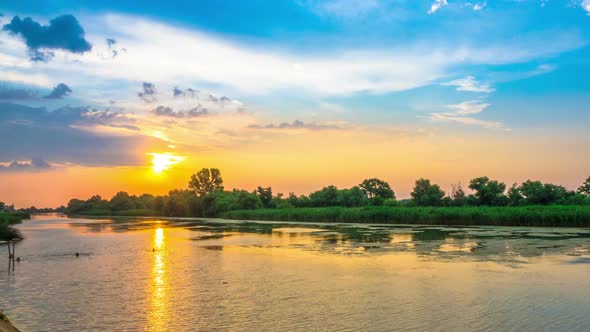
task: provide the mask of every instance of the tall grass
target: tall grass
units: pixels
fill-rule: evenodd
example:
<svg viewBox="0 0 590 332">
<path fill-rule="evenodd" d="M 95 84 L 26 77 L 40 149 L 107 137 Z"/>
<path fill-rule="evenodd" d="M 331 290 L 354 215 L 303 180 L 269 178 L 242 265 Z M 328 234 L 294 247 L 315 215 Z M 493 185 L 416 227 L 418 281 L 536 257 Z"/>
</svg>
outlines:
<svg viewBox="0 0 590 332">
<path fill-rule="evenodd" d="M 239 210 L 226 212 L 220 216 L 228 219 L 251 220 L 319 222 L 344 222 L 367 223 L 460 225 L 528 226 L 573 227 L 590 227 L 590 206 L 535 206 L 513 207 L 403 207 L 371 206 L 373 207 L 349 208 L 336 207 L 318 208 L 302 208 Z"/>
</svg>

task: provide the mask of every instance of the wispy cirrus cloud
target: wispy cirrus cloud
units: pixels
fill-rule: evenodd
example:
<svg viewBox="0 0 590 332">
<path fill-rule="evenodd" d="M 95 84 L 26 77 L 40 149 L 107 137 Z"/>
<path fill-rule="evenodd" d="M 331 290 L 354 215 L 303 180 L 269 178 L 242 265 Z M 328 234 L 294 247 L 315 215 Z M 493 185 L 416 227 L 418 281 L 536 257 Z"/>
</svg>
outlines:
<svg viewBox="0 0 590 332">
<path fill-rule="evenodd" d="M 506 128 L 503 123 L 496 121 L 488 121 L 475 118 L 472 115 L 479 114 L 491 105 L 480 101 L 467 101 L 457 104 L 453 104 L 445 106 L 452 111 L 448 112 L 431 113 L 429 117 L 432 121 L 453 122 L 468 125 L 474 125 L 492 129 L 496 129 L 511 130 Z"/>
<path fill-rule="evenodd" d="M 494 91 L 490 84 L 486 82 L 479 82 L 472 76 L 466 76 L 466 77 L 459 79 L 454 80 L 446 83 L 442 83 L 441 85 L 448 86 L 456 86 L 457 91 L 482 92 L 485 93 L 490 93 Z"/>
</svg>

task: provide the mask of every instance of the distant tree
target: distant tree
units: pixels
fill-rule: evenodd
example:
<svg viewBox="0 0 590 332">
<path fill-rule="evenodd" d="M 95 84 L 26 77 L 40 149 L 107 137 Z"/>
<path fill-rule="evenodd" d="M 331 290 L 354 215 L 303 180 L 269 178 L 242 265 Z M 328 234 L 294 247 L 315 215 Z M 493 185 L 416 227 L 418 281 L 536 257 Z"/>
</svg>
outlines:
<svg viewBox="0 0 590 332">
<path fill-rule="evenodd" d="M 310 205 L 314 207 L 318 207 L 337 206 L 339 205 L 339 191 L 335 186 L 331 185 L 324 188 L 318 191 L 311 193 L 309 196 Z"/>
<path fill-rule="evenodd" d="M 5 203 L 0 201 L 0 211 L 2 211 L 4 209 L 5 205 Z"/>
<path fill-rule="evenodd" d="M 382 180 L 374 178 L 364 180 L 359 186 L 360 188 L 364 192 L 366 197 L 373 202 L 374 205 L 380 205 L 387 199 L 394 199 L 395 195 L 390 185 L 386 182 Z"/>
<path fill-rule="evenodd" d="M 452 206 L 463 206 L 467 203 L 467 199 L 464 191 L 460 182 L 459 183 L 451 185 L 451 195 L 450 197 L 452 201 L 450 202 Z"/>
<path fill-rule="evenodd" d="M 586 196 L 590 196 L 590 175 L 578 189 L 578 193 L 579 193 Z"/>
<path fill-rule="evenodd" d="M 421 179 L 416 180 L 414 189 L 411 193 L 412 200 L 419 206 L 441 206 L 443 203 L 443 198 L 445 195 L 444 191 L 436 184 L 431 184 L 430 180 L 421 178 Z"/>
<path fill-rule="evenodd" d="M 201 197 L 211 192 L 216 191 L 223 191 L 223 180 L 220 173 L 219 169 L 213 168 L 209 169 L 204 167 L 203 169 L 192 175 L 188 185 L 189 189 Z"/>
<path fill-rule="evenodd" d="M 127 210 L 135 208 L 135 205 L 131 196 L 126 192 L 121 191 L 114 195 L 111 199 L 109 203 L 110 208 L 114 211 L 118 211 Z"/>
<path fill-rule="evenodd" d="M 82 211 L 85 201 L 78 199 L 71 199 L 68 203 L 67 208 L 67 212 L 73 214 L 77 213 L 81 211 Z"/>
<path fill-rule="evenodd" d="M 357 207 L 367 205 L 368 201 L 364 191 L 357 186 L 347 189 L 339 190 L 338 195 L 339 206 L 352 207 Z"/>
<path fill-rule="evenodd" d="M 506 188 L 505 184 L 495 180 L 491 180 L 487 177 L 481 177 L 470 180 L 469 188 L 475 191 L 474 198 L 475 196 L 476 202 L 475 200 L 476 205 L 480 205 L 497 206 L 503 205 L 507 202 L 507 198 L 503 194 Z"/>
<path fill-rule="evenodd" d="M 259 198 L 262 203 L 263 208 L 275 208 L 276 206 L 274 203 L 273 199 L 272 188 L 270 187 L 263 188 L 265 187 L 258 186 L 258 187 L 255 192 L 256 194 Z"/>
<path fill-rule="evenodd" d="M 518 206 L 522 204 L 524 200 L 524 198 L 517 183 L 514 183 L 508 191 L 508 195 L 509 205 L 512 206 Z"/>
</svg>

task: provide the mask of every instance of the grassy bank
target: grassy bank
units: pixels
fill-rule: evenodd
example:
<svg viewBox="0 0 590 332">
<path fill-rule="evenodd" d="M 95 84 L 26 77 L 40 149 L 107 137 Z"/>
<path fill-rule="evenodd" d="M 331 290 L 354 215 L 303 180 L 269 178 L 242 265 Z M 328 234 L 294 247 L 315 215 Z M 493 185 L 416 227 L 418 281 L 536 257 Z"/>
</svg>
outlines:
<svg viewBox="0 0 590 332">
<path fill-rule="evenodd" d="M 352 208 L 333 207 L 321 208 L 302 208 L 239 210 L 222 213 L 221 218 L 246 220 L 289 221 L 314 222 L 344 222 L 367 223 L 416 224 L 461 225 L 528 226 L 571 227 L 590 227 L 590 206 L 537 206 L 515 207 L 403 207 L 371 206 L 370 207 Z"/>
<path fill-rule="evenodd" d="M 10 213 L 0 212 L 0 241 L 3 241 L 17 239 L 21 239 L 23 238 L 20 232 L 16 229 L 10 226 L 19 223 L 24 219 L 31 217 L 26 213 L 19 213 L 21 212 Z"/>
<path fill-rule="evenodd" d="M 84 211 L 77 213 L 78 215 L 89 216 L 119 216 L 138 217 L 142 217 L 157 216 L 158 215 L 156 211 L 148 209 L 132 209 L 130 210 L 115 211 L 107 210 L 92 210 Z"/>
</svg>

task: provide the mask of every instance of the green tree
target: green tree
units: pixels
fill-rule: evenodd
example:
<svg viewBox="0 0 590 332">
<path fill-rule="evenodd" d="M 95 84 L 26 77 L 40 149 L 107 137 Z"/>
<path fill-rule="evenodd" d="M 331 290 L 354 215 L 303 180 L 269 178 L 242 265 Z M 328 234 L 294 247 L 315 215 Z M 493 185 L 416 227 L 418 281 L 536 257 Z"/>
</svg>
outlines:
<svg viewBox="0 0 590 332">
<path fill-rule="evenodd" d="M 574 194 L 574 192 L 569 192 L 565 187 L 552 184 L 544 184 L 539 181 L 534 181 L 528 180 L 519 187 L 519 189 L 525 199 L 525 204 L 530 205 L 544 205 L 555 204 L 567 201 L 568 198 Z"/>
<path fill-rule="evenodd" d="M 519 186 L 515 183 L 514 183 L 508 191 L 508 195 L 509 205 L 514 206 L 518 206 L 522 204 L 524 200 L 524 197 L 523 197 Z"/>
<path fill-rule="evenodd" d="M 0 201 L 0 211 L 2 211 L 4 209 L 5 205 L 5 203 Z"/>
<path fill-rule="evenodd" d="M 496 180 L 491 180 L 487 177 L 480 177 L 471 180 L 470 183 L 469 188 L 476 192 L 475 193 L 474 196 L 476 200 L 476 205 L 482 205 L 495 206 L 504 205 L 508 199 L 503 194 L 506 188 L 506 185 Z"/>
<path fill-rule="evenodd" d="M 578 193 L 579 193 L 586 196 L 590 196 L 590 175 L 578 189 Z"/>
<path fill-rule="evenodd" d="M 192 175 L 188 185 L 189 189 L 201 197 L 206 195 L 211 192 L 216 191 L 223 191 L 223 180 L 220 173 L 219 169 L 213 168 L 209 169 L 204 167 L 203 169 Z"/>
<path fill-rule="evenodd" d="M 263 208 L 275 208 L 276 206 L 274 203 L 273 199 L 272 188 L 270 187 L 263 188 L 265 187 L 258 186 L 258 187 L 255 192 L 256 194 L 259 198 L 262 203 Z"/>
<path fill-rule="evenodd" d="M 395 195 L 390 185 L 386 182 L 382 180 L 375 178 L 366 179 L 359 185 L 360 189 L 364 192 L 366 197 L 373 202 L 374 205 L 380 205 L 387 199 L 395 199 Z"/>
<path fill-rule="evenodd" d="M 367 205 L 368 201 L 364 191 L 357 186 L 347 189 L 339 190 L 338 195 L 339 206 L 352 207 L 357 207 Z"/>
<path fill-rule="evenodd" d="M 450 197 L 452 201 L 451 200 L 451 205 L 454 206 L 462 206 L 466 205 L 467 201 L 467 198 L 460 182 L 456 185 L 452 184 L 451 187 L 451 195 Z"/>
<path fill-rule="evenodd" d="M 412 199 L 416 205 L 421 206 L 441 206 L 443 203 L 443 198 L 445 195 L 444 191 L 436 184 L 431 184 L 430 180 L 421 178 L 416 180 L 414 188 L 411 194 Z"/>
<path fill-rule="evenodd" d="M 318 207 L 337 206 L 339 205 L 339 190 L 335 186 L 331 185 L 324 188 L 318 191 L 314 192 L 309 195 L 310 205 L 314 207 Z"/>
<path fill-rule="evenodd" d="M 110 208 L 114 211 L 118 211 L 127 210 L 135 208 L 135 205 L 130 195 L 126 192 L 121 191 L 114 195 L 111 199 L 109 203 Z"/>
</svg>

